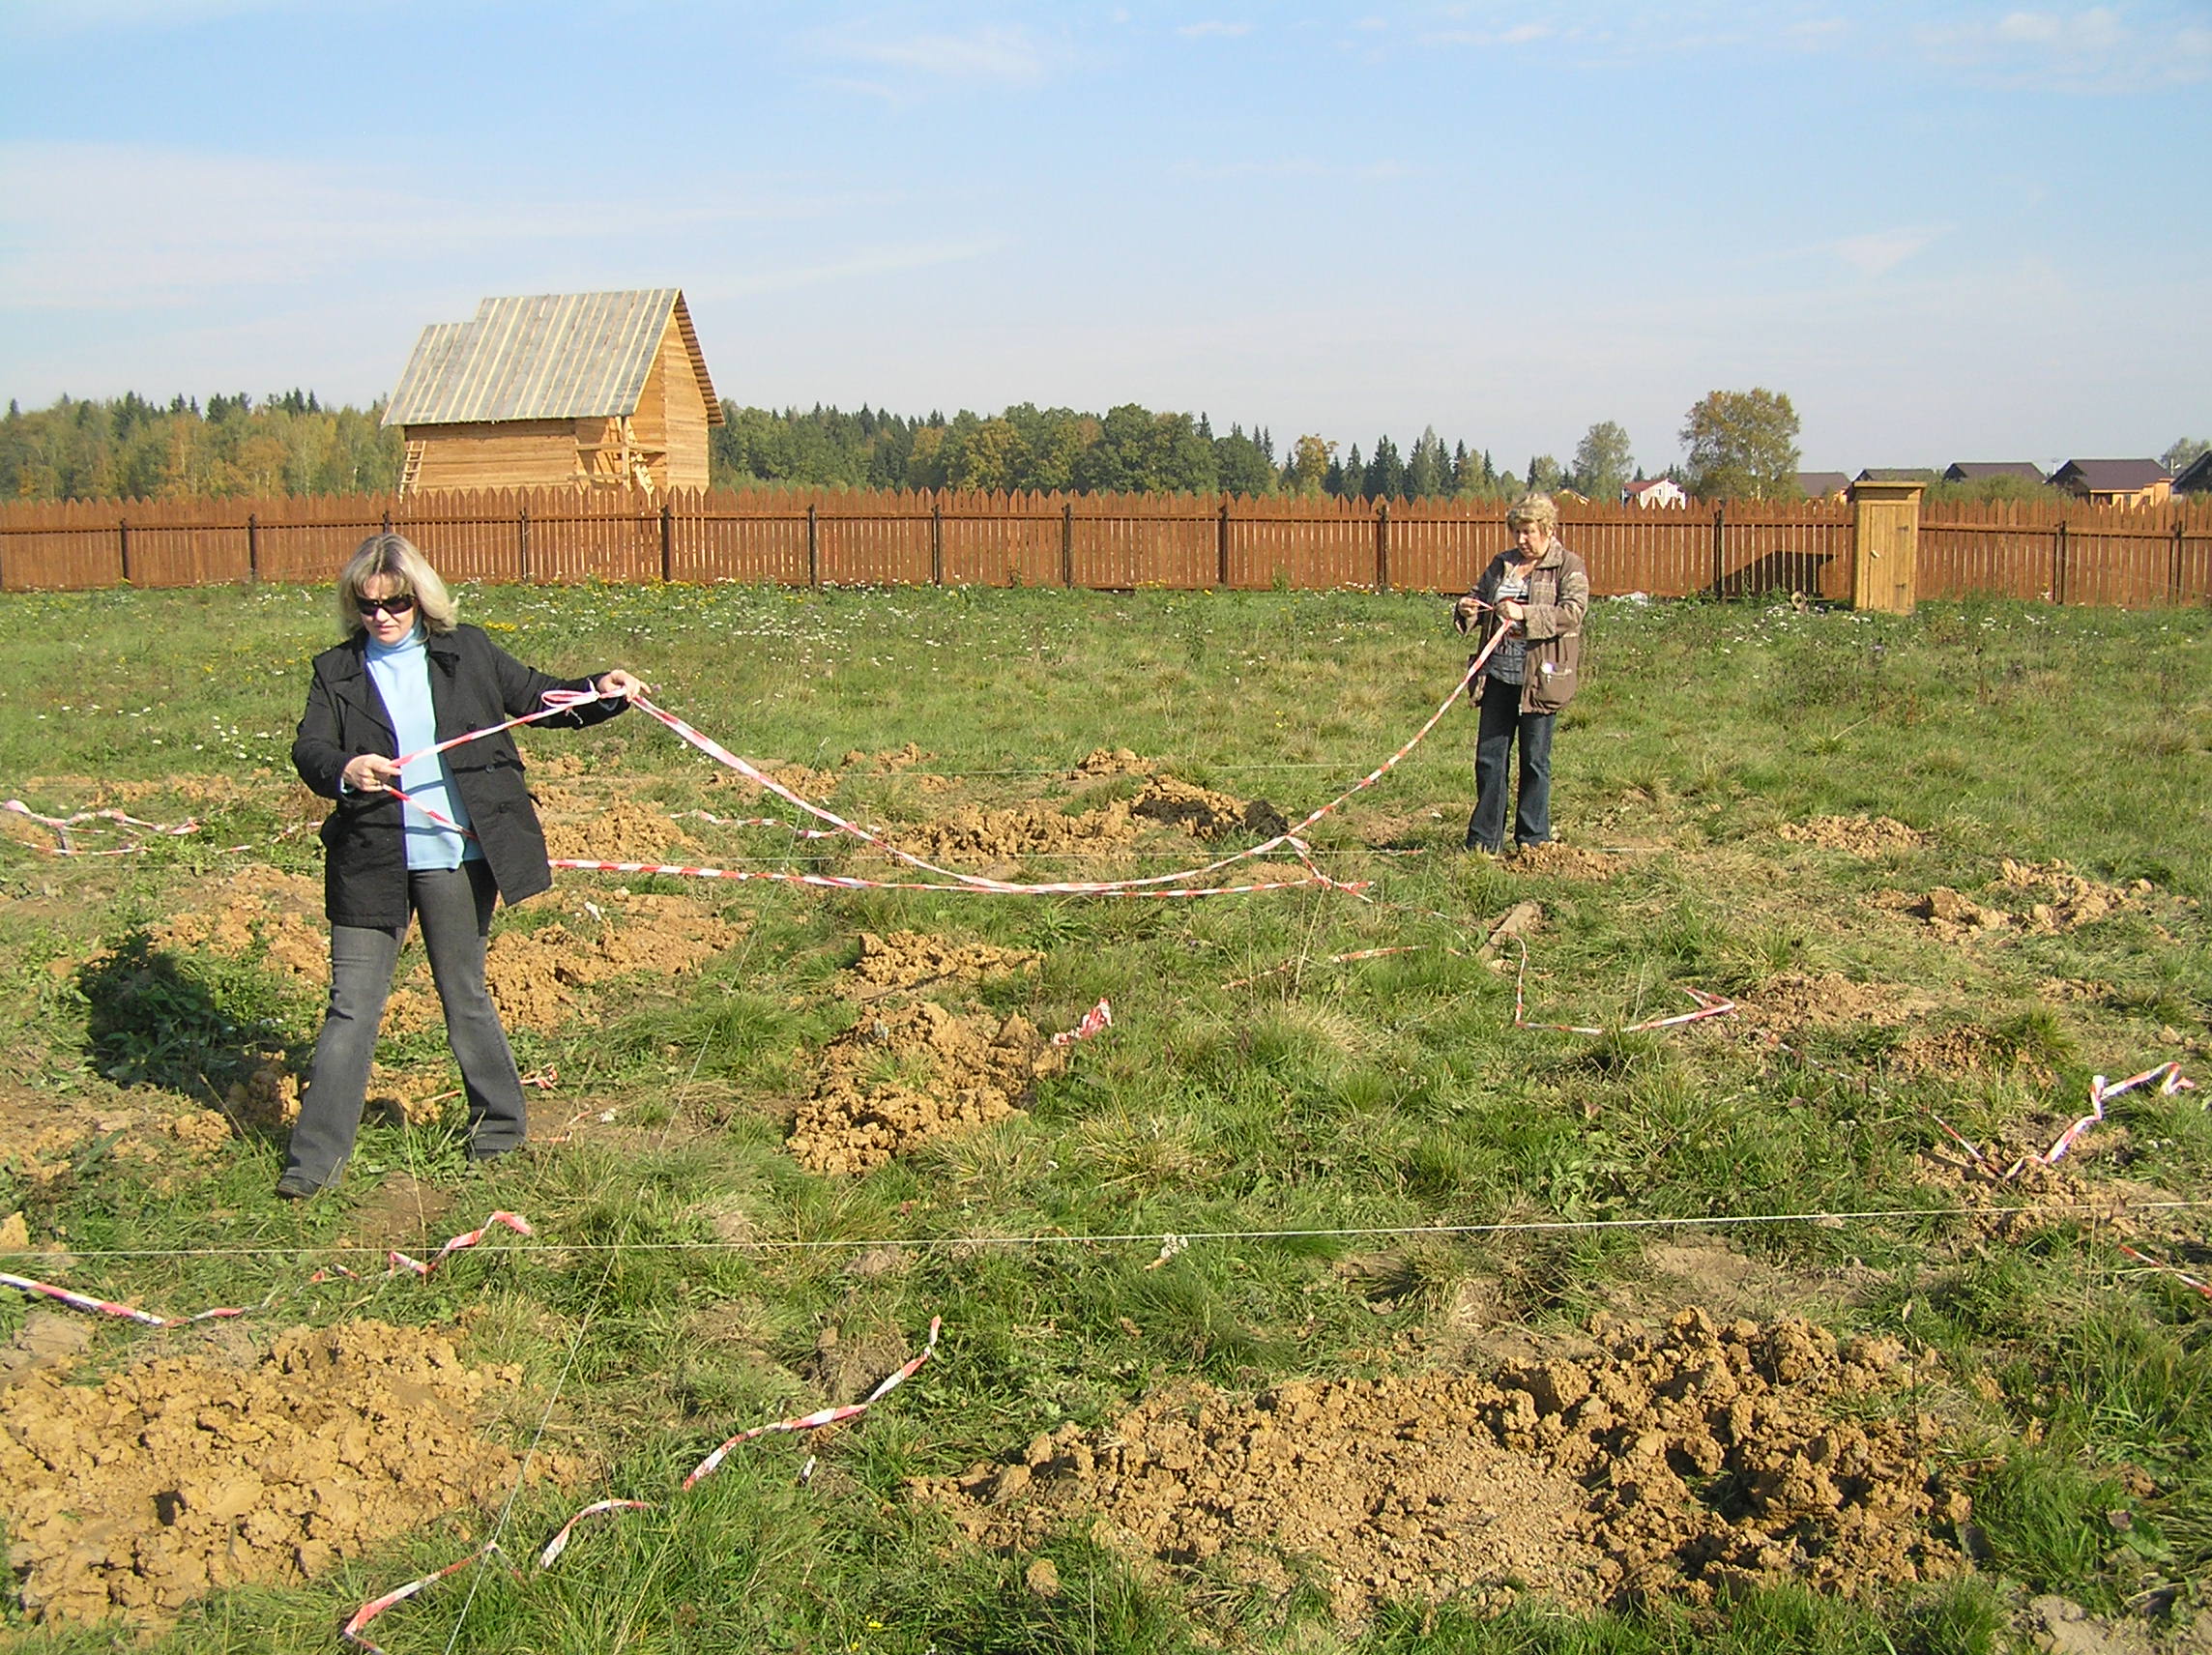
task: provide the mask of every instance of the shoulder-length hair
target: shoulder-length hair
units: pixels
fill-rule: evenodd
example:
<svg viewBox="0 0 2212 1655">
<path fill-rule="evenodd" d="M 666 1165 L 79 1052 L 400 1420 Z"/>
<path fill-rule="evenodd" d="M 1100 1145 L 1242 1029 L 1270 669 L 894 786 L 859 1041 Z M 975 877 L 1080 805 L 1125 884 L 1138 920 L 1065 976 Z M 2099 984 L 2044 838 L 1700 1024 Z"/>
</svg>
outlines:
<svg viewBox="0 0 2212 1655">
<path fill-rule="evenodd" d="M 400 593 L 413 595 L 426 631 L 441 634 L 453 630 L 457 607 L 445 584 L 421 552 L 405 536 L 387 531 L 367 537 L 344 566 L 337 580 L 336 600 L 343 635 L 349 638 L 366 631 L 358 604 L 367 584 L 381 575 L 398 580 Z"/>
</svg>

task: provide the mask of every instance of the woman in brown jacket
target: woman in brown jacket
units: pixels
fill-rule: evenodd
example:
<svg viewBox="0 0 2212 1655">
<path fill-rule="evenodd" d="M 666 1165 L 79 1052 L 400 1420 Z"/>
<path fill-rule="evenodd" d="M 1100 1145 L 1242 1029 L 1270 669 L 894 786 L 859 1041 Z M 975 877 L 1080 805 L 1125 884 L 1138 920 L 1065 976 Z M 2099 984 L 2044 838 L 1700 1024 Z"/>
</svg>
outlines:
<svg viewBox="0 0 2212 1655">
<path fill-rule="evenodd" d="M 1496 854 L 1501 851 L 1505 827 L 1505 787 L 1510 756 L 1517 739 L 1521 763 L 1513 835 L 1518 848 L 1550 841 L 1550 760 L 1556 717 L 1578 688 L 1583 624 L 1590 592 L 1584 562 L 1557 538 L 1557 509 L 1549 495 L 1531 494 L 1515 505 L 1506 519 L 1515 546 L 1492 560 L 1470 593 L 1455 603 L 1454 624 L 1463 634 L 1474 631 L 1485 646 L 1501 626 L 1508 631 L 1469 688 L 1480 709 L 1475 766 L 1478 798 L 1467 829 L 1467 848 Z"/>
</svg>

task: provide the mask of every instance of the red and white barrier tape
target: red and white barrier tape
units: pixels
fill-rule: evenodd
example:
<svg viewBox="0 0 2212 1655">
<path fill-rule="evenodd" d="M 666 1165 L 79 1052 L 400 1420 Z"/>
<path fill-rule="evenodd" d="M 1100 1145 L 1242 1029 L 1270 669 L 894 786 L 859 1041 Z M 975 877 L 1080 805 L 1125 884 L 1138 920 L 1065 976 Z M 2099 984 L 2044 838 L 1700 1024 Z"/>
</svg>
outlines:
<svg viewBox="0 0 2212 1655">
<path fill-rule="evenodd" d="M 1066 1047 L 1091 1038 L 1112 1026 L 1113 1018 L 1109 1000 L 1102 997 L 1091 1010 L 1085 1014 L 1074 1029 L 1055 1033 L 1051 1037 L 1051 1044 L 1057 1047 Z"/>
<path fill-rule="evenodd" d="M 2122 1242 L 2117 1249 L 2126 1256 L 2166 1274 L 2169 1274 L 2208 1298 L 2212 1298 L 2212 1283 L 2180 1268 L 2169 1262 L 2144 1252 Z"/>
<path fill-rule="evenodd" d="M 732 1448 L 770 1434 L 803 1432 L 859 1416 L 917 1372 L 928 1360 L 938 1347 L 943 1318 L 933 1318 L 923 1350 L 881 1382 L 867 1397 L 859 1403 L 830 1407 L 805 1415 L 754 1427 L 733 1436 L 712 1452 L 685 1476 L 681 1487 L 686 1491 L 718 1468 Z"/>
<path fill-rule="evenodd" d="M 341 1639 L 368 1655 L 384 1655 L 382 1648 L 365 1637 L 364 1629 L 379 1615 L 473 1563 L 501 1553 L 495 1542 L 487 1542 L 484 1546 L 429 1575 L 411 1582 L 362 1606 L 346 1622 L 340 1632 Z"/>
<path fill-rule="evenodd" d="M 104 1300 L 42 1281 L 0 1272 L 0 1285 L 91 1313 L 115 1317 L 152 1327 L 181 1326 L 207 1320 L 237 1318 L 257 1307 L 218 1307 L 182 1317 L 165 1317 L 118 1302 Z M 494 1226 L 502 1226 L 527 1237 L 536 1234 L 526 1218 L 505 1210 L 493 1212 L 478 1229 L 451 1237 L 426 1263 L 394 1250 L 388 1254 L 387 1277 L 405 1270 L 424 1279 L 452 1254 L 478 1245 Z M 318 1284 L 341 1277 L 360 1281 L 360 1274 L 340 1264 L 311 1274 L 309 1284 Z"/>
<path fill-rule="evenodd" d="M 2111 1099 L 2157 1080 L 2161 1095 L 2173 1096 L 2182 1091 L 2196 1089 L 2196 1083 L 2182 1074 L 2178 1060 L 2168 1060 L 2115 1084 L 2100 1074 L 2092 1076 L 2089 1090 L 2090 1111 L 2071 1123 L 2044 1153 L 2026 1153 L 1996 1176 L 2005 1181 L 2015 1180 L 2029 1164 L 2051 1168 L 2077 1146 L 2090 1127 L 2107 1119 L 2106 1104 Z M 1978 1164 L 1994 1172 L 1994 1164 L 1978 1147 L 1930 1111 L 1938 1127 Z"/>
<path fill-rule="evenodd" d="M 1654 1018 L 1616 1028 L 1535 1022 L 1526 1019 L 1524 989 L 1528 957 L 1526 942 L 1520 942 L 1520 964 L 1516 973 L 1514 1024 L 1517 1028 L 1576 1033 L 1590 1036 L 1621 1035 L 1687 1025 L 1736 1011 L 1734 1001 L 1683 985 L 1683 992 L 1694 1002 L 1697 1008 L 1689 1012 Z"/>
</svg>

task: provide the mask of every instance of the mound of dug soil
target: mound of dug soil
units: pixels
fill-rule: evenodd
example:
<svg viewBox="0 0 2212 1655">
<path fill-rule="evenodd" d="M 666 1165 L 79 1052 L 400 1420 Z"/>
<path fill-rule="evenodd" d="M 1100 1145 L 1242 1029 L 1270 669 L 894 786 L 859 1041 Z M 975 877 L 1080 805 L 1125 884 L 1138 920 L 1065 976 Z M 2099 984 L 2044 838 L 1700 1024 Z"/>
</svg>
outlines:
<svg viewBox="0 0 2212 1655">
<path fill-rule="evenodd" d="M 1129 748 L 1096 748 L 1079 762 L 1072 774 L 1076 779 L 1123 774 L 1150 775 L 1158 768 L 1158 761 L 1142 757 Z"/>
<path fill-rule="evenodd" d="M 1553 842 L 1524 846 L 1507 864 L 1510 869 L 1521 873 L 1594 881 L 1610 879 L 1624 865 L 1621 858 Z"/>
<path fill-rule="evenodd" d="M 1872 857 L 1923 848 L 1935 842 L 1932 836 L 1886 816 L 1869 817 L 1830 815 L 1812 818 L 1801 824 L 1785 824 L 1776 828 L 1777 836 L 1788 842 L 1805 844 Z"/>
<path fill-rule="evenodd" d="M 1246 1402 L 1204 1386 L 1146 1401 L 1106 1431 L 1062 1427 L 1006 1462 L 914 1484 L 915 1496 L 944 1506 L 966 1535 L 987 1546 L 1032 1549 L 1054 1528 L 1089 1523 L 1099 1541 L 1170 1565 L 1210 1564 L 1277 1590 L 1301 1578 L 1324 1588 L 1341 1617 L 1357 1621 L 1383 1599 L 1466 1597 L 1499 1606 L 1523 1589 L 1582 1609 L 1671 1596 L 1703 1603 L 1732 1584 L 1794 1578 L 1837 1593 L 1951 1574 L 1965 1559 L 1936 1530 L 1970 1515 L 1965 1495 L 1942 1490 L 1926 1462 L 1934 1432 L 1926 1417 L 1883 1418 L 1880 1408 L 1908 1382 L 1902 1348 L 1890 1340 L 1837 1341 L 1805 1321 L 1721 1323 L 1690 1309 L 1656 1336 L 1601 1321 L 1599 1354 L 1509 1367 L 1488 1380 L 1459 1374 L 1284 1383 Z"/>
<path fill-rule="evenodd" d="M 2086 879 L 2059 860 L 2045 864 L 2023 863 L 2006 857 L 2001 864 L 2001 883 L 2007 888 L 2040 900 L 2031 901 L 2026 913 L 2014 921 L 2025 929 L 2041 932 L 2071 930 L 2110 915 L 2134 899 L 2150 895 L 2155 888 L 2148 880 L 2139 880 L 2126 888 Z"/>
<path fill-rule="evenodd" d="M 1134 815 L 1178 826 L 1202 840 L 1212 840 L 1231 833 L 1248 834 L 1256 838 L 1270 838 L 1285 831 L 1289 822 L 1266 800 L 1246 801 L 1165 775 L 1154 775 L 1137 795 L 1129 806 Z"/>
<path fill-rule="evenodd" d="M 1065 815 L 1048 800 L 1032 800 L 1004 810 L 964 805 L 932 822 L 899 829 L 892 837 L 902 849 L 936 862 L 980 861 L 997 864 L 1041 854 L 1109 854 L 1124 850 L 1134 843 L 1139 831 L 1127 802 L 1119 800 L 1076 816 Z"/>
<path fill-rule="evenodd" d="M 528 932 L 495 932 L 487 953 L 486 978 L 503 1019 L 533 1029 L 555 1031 L 574 1013 L 578 989 L 627 973 L 684 975 L 733 944 L 743 930 L 684 895 L 617 894 L 603 907 L 604 920 L 592 932 L 588 915 L 576 931 L 558 921 Z"/>
<path fill-rule="evenodd" d="M 175 1106 L 180 1100 L 148 1092 L 85 1096 L 0 1080 L 0 1166 L 26 1182 L 45 1183 L 70 1169 L 91 1145 L 104 1141 L 104 1151 L 120 1160 L 145 1165 L 189 1164 L 230 1142 L 231 1122 L 218 1111 Z"/>
<path fill-rule="evenodd" d="M 1762 1022 L 1781 1028 L 1838 1027 L 1860 1022 L 1892 1028 L 1935 1007 L 1935 998 L 1904 985 L 1855 982 L 1838 973 L 1781 973 L 1765 981 L 1754 994 L 1741 998 L 1744 1010 Z"/>
<path fill-rule="evenodd" d="M 541 788 L 540 812 L 549 857 L 619 861 L 669 861 L 673 851 L 696 850 L 699 844 L 663 812 L 626 798 L 597 800 L 568 789 Z"/>
<path fill-rule="evenodd" d="M 975 982 L 987 976 L 1036 971 L 1046 957 L 1040 950 L 1006 948 L 981 943 L 956 944 L 916 932 L 896 932 L 884 936 L 863 932 L 860 937 L 860 954 L 847 973 L 872 996 L 945 980 Z"/>
<path fill-rule="evenodd" d="M 444 1513 L 503 1498 L 517 1476 L 516 1457 L 478 1438 L 474 1424 L 491 1391 L 517 1382 L 519 1369 L 466 1367 L 448 1339 L 435 1332 L 363 1322 L 321 1330 L 291 1328 L 244 1368 L 213 1357 L 155 1357 L 92 1387 L 66 1383 L 54 1367 L 32 1368 L 0 1392 L 0 1496 L 24 1606 L 44 1620 L 91 1620 L 120 1611 L 141 1621 L 160 1621 L 213 1588 L 252 1581 L 304 1579 Z"/>
<path fill-rule="evenodd" d="M 786 1147 L 802 1167 L 826 1175 L 862 1174 L 943 1134 L 976 1127 L 1019 1114 L 1036 1079 L 1063 1066 L 1064 1051 L 1051 1046 L 1026 1018 L 982 1012 L 961 1015 L 926 1001 L 863 1017 L 824 1050 L 822 1081 L 800 1110 Z"/>
<path fill-rule="evenodd" d="M 293 981 L 320 988 L 329 981 L 329 932 L 323 920 L 323 889 L 317 882 L 261 864 L 247 864 L 203 893 L 200 907 L 177 913 L 150 933 L 156 944 L 182 952 L 204 952 L 239 959 L 261 947 L 269 964 Z"/>
</svg>

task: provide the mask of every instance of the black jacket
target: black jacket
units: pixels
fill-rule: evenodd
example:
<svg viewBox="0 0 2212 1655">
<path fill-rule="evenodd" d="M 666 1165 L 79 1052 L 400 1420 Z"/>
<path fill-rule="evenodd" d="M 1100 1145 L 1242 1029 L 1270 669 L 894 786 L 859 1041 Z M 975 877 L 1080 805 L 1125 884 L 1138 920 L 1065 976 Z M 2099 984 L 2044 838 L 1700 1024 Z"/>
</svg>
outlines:
<svg viewBox="0 0 2212 1655">
<path fill-rule="evenodd" d="M 337 802 L 320 831 L 326 850 L 326 915 L 334 924 L 368 927 L 403 926 L 409 917 L 401 804 L 388 793 L 340 793 L 340 773 L 351 759 L 365 752 L 400 757 L 389 713 L 364 666 L 365 635 L 359 635 L 315 656 L 311 684 L 291 755 L 300 777 L 314 792 Z M 515 903 L 551 886 L 546 849 L 510 732 L 450 749 L 443 758 L 504 900 Z M 479 627 L 463 625 L 425 640 L 431 696 L 440 741 L 538 710 L 546 689 L 592 690 L 597 678 L 554 680 L 502 652 Z M 582 729 L 625 710 L 626 700 L 595 702 L 541 721 L 544 725 Z"/>
</svg>

